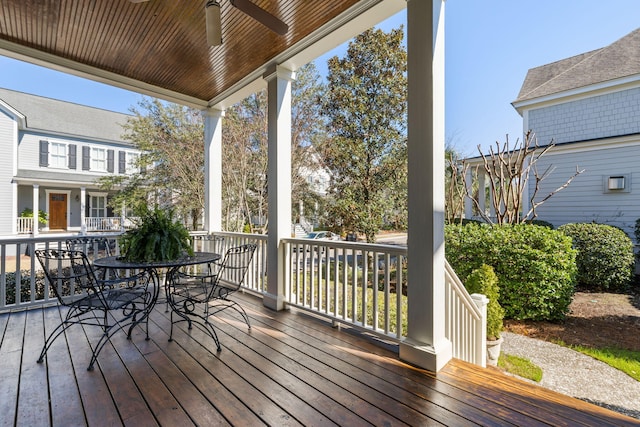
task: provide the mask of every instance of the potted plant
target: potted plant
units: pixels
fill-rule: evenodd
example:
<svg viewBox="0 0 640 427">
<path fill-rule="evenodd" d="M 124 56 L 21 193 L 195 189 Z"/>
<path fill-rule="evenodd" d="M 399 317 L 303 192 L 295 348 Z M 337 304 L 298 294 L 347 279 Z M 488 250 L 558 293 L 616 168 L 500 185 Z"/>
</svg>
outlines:
<svg viewBox="0 0 640 427">
<path fill-rule="evenodd" d="M 161 210 L 156 206 L 152 211 L 145 207 L 139 214 L 140 219 L 136 222 L 137 227 L 124 233 L 120 240 L 121 251 L 125 260 L 133 262 L 148 262 L 170 260 L 176 259 L 184 255 L 194 255 L 188 231 L 180 222 L 173 220 L 173 210 Z"/>
<path fill-rule="evenodd" d="M 469 293 L 484 294 L 489 300 L 487 307 L 487 363 L 494 366 L 497 365 L 498 358 L 500 354 L 501 345 L 503 341 L 501 334 L 503 327 L 504 310 L 499 303 L 499 292 L 498 279 L 492 266 L 484 264 L 472 272 L 467 279 L 465 285 Z"/>
</svg>

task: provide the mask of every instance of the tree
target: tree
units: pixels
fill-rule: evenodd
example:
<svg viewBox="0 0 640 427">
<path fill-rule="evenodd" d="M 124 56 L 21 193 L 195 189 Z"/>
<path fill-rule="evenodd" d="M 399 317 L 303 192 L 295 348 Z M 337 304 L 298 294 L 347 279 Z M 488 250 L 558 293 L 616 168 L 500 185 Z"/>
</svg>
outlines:
<svg viewBox="0 0 640 427">
<path fill-rule="evenodd" d="M 478 149 L 482 157 L 483 165 L 476 170 L 476 175 L 480 170 L 488 176 L 489 192 L 489 199 L 496 217 L 492 218 L 482 210 L 478 197 L 473 195 L 471 189 L 466 188 L 467 195 L 473 202 L 482 218 L 489 223 L 504 224 L 514 224 L 526 222 L 537 217 L 536 209 L 558 192 L 567 187 L 575 177 L 584 172 L 577 167 L 575 173 L 562 185 L 540 199 L 536 201 L 541 182 L 553 171 L 553 167 L 549 165 L 542 173 L 538 170 L 537 163 L 545 154 L 555 146 L 554 140 L 545 146 L 539 146 L 534 133 L 530 130 L 526 133 L 523 141 L 517 140 L 513 148 L 510 147 L 508 135 L 504 144 L 496 143 L 496 150 L 492 146 L 488 155 L 483 154 L 479 145 Z M 523 207 L 524 196 L 531 178 L 533 178 L 533 190 L 529 199 L 529 209 L 524 212 Z M 465 173 L 468 167 L 463 161 L 462 169 Z M 485 192 L 479 190 L 478 194 L 483 197 Z"/>
<path fill-rule="evenodd" d="M 204 207 L 204 138 L 202 117 L 198 110 L 149 98 L 143 98 L 136 107 L 132 108 L 133 117 L 124 125 L 124 138 L 132 142 L 141 152 L 136 164 L 140 171 L 126 176 L 120 175 L 104 177 L 98 181 L 102 188 L 120 190 L 111 201 L 112 206 L 118 208 L 126 207 L 135 209 L 145 206 L 151 197 L 155 206 L 171 205 L 181 217 L 189 220 L 194 227 L 199 223 Z"/>
<path fill-rule="evenodd" d="M 249 97 L 227 110 L 223 132 L 223 202 L 225 228 L 231 230 L 242 230 L 247 224 L 253 232 L 253 218 L 265 219 L 267 215 L 267 113 L 267 95 L 264 90 Z M 300 68 L 292 85 L 292 191 L 293 211 L 297 211 L 297 201 L 301 200 L 309 208 L 315 204 L 315 196 L 309 189 L 305 174 L 319 167 L 313 155 L 313 145 L 324 139 L 324 124 L 320 101 L 325 90 L 314 64 L 310 63 Z"/>
<path fill-rule="evenodd" d="M 323 146 L 324 162 L 333 175 L 331 187 L 332 203 L 330 210 L 335 226 L 351 231 L 364 233 L 368 242 L 374 242 L 376 234 L 382 226 L 385 216 L 394 211 L 392 203 L 398 191 L 406 192 L 406 184 L 400 189 L 398 183 L 406 179 L 406 50 L 403 46 L 403 29 L 401 27 L 388 33 L 378 30 L 367 30 L 350 42 L 345 58 L 332 57 L 328 63 L 328 88 L 324 110 L 328 117 L 329 134 L 330 138 Z"/>
<path fill-rule="evenodd" d="M 296 77 L 292 85 L 292 198 L 294 215 L 300 215 L 298 201 L 302 201 L 305 211 L 310 212 L 314 210 L 316 206 L 322 206 L 324 202 L 323 198 L 311 190 L 307 180 L 308 174 L 318 170 L 324 167 L 321 156 L 317 152 L 316 147 L 320 146 L 327 138 L 325 118 L 323 114 L 323 100 L 327 90 L 313 62 L 300 68 L 296 73 Z"/>
<path fill-rule="evenodd" d="M 146 207 L 150 195 L 154 196 L 156 205 L 171 205 L 184 218 L 188 217 L 194 226 L 199 223 L 204 207 L 204 128 L 200 111 L 152 99 L 145 98 L 132 111 L 134 115 L 125 126 L 125 137 L 143 152 L 137 162 L 140 172 L 126 176 L 120 175 L 105 177 L 98 181 L 104 189 L 119 189 L 111 204 L 115 207 Z M 250 96 L 227 110 L 223 126 L 223 166 L 222 175 L 223 197 L 223 228 L 232 231 L 244 231 L 246 226 L 252 231 L 254 219 L 265 220 L 267 215 L 267 91 L 261 91 Z M 310 199 L 307 182 L 301 171 L 319 167 L 308 154 L 309 147 L 323 138 L 324 126 L 319 103 L 324 89 L 314 65 L 310 64 L 301 68 L 293 85 L 292 120 L 292 174 L 293 192 L 301 201 Z"/>
<path fill-rule="evenodd" d="M 222 183 L 223 187 L 223 228 L 232 231 L 243 231 L 246 224 L 250 227 L 249 231 L 253 231 L 254 218 L 266 219 L 267 203 L 267 184 L 266 180 L 267 166 L 267 100 L 265 91 L 261 91 L 246 98 L 226 111 L 222 135 L 223 141 L 222 155 L 223 159 Z"/>
<path fill-rule="evenodd" d="M 464 175 L 466 170 L 463 166 L 461 156 L 450 143 L 445 148 L 445 221 L 448 223 L 453 223 L 458 219 L 463 217 L 464 211 L 464 202 L 466 194 Z"/>
</svg>

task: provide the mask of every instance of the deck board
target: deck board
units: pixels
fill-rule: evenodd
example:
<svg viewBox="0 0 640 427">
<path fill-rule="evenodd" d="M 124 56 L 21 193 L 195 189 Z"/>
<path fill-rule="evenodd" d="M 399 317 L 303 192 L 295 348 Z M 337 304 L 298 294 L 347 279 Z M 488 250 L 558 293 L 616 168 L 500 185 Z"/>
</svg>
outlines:
<svg viewBox="0 0 640 427">
<path fill-rule="evenodd" d="M 135 329 L 131 340 L 119 333 L 105 346 L 92 373 L 86 370 L 90 357 L 90 343 L 95 343 L 100 333 L 95 327 L 73 327 L 55 342 L 42 365 L 35 363 L 46 334 L 60 322 L 61 310 L 56 307 L 0 314 L 0 426 L 83 426 L 122 425 L 127 426 L 254 425 L 300 426 L 359 425 L 437 425 L 536 426 L 541 425 L 628 426 L 640 424 L 637 420 L 505 375 L 495 369 L 482 369 L 455 359 L 437 374 L 407 365 L 398 359 L 396 346 L 388 343 L 384 345 L 347 328 L 333 328 L 324 320 L 296 311 L 275 312 L 264 308 L 260 299 L 241 294 L 242 301 L 251 319 L 251 332 L 235 313 L 224 313 L 214 321 L 222 344 L 222 351 L 218 353 L 210 337 L 195 328 L 189 331 L 184 323 L 174 326 L 174 341 L 168 342 L 170 319 L 162 303 L 151 316 L 149 342 L 140 328 Z"/>
</svg>

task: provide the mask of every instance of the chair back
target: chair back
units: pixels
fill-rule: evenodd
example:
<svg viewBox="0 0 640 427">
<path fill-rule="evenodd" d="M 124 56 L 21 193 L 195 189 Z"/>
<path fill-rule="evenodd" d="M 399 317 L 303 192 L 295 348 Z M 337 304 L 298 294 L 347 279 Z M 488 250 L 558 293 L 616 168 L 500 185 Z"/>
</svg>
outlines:
<svg viewBox="0 0 640 427">
<path fill-rule="evenodd" d="M 241 286 L 245 278 L 257 246 L 256 244 L 246 244 L 228 249 L 220 263 L 217 273 L 217 284 L 226 288 L 230 291 L 235 291 Z"/>
<path fill-rule="evenodd" d="M 95 258 L 112 256 L 113 254 L 109 240 L 104 237 L 98 237 L 84 236 L 82 237 L 75 237 L 66 241 L 67 249 L 70 251 L 81 251 L 85 253 L 89 259 L 96 259 Z"/>
<path fill-rule="evenodd" d="M 68 305 L 77 299 L 82 298 L 97 292 L 97 280 L 93 269 L 85 254 L 80 251 L 74 251 L 51 249 L 44 250 L 36 250 L 35 254 L 43 269 L 50 288 L 53 292 L 60 303 L 64 305 Z"/>
<path fill-rule="evenodd" d="M 203 246 L 202 250 L 209 252 L 222 253 L 224 249 L 225 241 L 225 237 L 223 236 L 212 234 L 206 234 L 208 235 L 197 236 L 202 240 Z"/>
</svg>

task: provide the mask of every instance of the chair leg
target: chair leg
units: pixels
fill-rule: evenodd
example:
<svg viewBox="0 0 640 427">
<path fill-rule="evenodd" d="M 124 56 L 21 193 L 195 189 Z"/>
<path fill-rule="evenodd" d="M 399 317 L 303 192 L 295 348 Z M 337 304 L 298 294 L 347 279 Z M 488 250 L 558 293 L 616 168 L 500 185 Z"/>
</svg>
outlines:
<svg viewBox="0 0 640 427">
<path fill-rule="evenodd" d="M 48 350 L 55 340 L 67 330 L 73 323 L 71 323 L 64 321 L 57 326 L 49 335 L 46 339 L 38 359 L 37 358 L 37 363 L 42 363 L 46 354 Z"/>
</svg>

